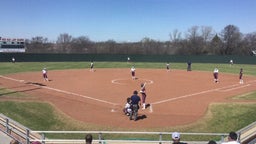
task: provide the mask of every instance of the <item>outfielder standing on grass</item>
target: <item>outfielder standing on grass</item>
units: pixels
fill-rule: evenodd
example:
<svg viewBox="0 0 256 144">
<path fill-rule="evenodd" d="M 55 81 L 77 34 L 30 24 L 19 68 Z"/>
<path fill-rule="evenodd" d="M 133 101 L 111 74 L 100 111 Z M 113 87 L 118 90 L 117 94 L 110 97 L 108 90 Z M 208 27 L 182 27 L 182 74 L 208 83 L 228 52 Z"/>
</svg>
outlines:
<svg viewBox="0 0 256 144">
<path fill-rule="evenodd" d="M 242 84 L 243 84 L 243 77 L 242 79 L 243 75 L 243 68 L 241 68 L 239 74 L 239 83 Z"/>
<path fill-rule="evenodd" d="M 141 86 L 140 92 L 142 96 L 142 109 L 144 110 L 146 107 L 146 102 L 145 104 L 146 96 L 146 88 L 145 90 L 146 83 L 142 83 Z"/>
<path fill-rule="evenodd" d="M 134 66 L 133 65 L 131 69 L 130 72 L 131 70 L 132 79 L 135 80 L 136 79 L 135 74 L 135 72 L 136 70 Z"/>
<path fill-rule="evenodd" d="M 219 82 L 218 77 L 218 73 L 219 71 L 216 67 L 213 72 L 214 80 L 215 83 L 218 83 Z"/>
</svg>

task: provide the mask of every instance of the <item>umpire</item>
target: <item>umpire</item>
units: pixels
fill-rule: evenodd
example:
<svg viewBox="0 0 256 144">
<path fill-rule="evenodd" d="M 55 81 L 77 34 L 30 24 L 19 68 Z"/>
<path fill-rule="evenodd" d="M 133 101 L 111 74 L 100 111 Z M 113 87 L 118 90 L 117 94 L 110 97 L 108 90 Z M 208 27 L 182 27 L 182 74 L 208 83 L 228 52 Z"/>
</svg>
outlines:
<svg viewBox="0 0 256 144">
<path fill-rule="evenodd" d="M 131 102 L 132 114 L 130 116 L 130 120 L 132 120 L 132 116 L 134 115 L 134 122 L 135 120 L 136 122 L 138 113 L 139 105 L 141 105 L 140 101 L 141 102 L 140 96 L 139 98 L 138 94 L 138 91 L 135 90 L 133 93 L 133 95 L 131 97 Z"/>
</svg>

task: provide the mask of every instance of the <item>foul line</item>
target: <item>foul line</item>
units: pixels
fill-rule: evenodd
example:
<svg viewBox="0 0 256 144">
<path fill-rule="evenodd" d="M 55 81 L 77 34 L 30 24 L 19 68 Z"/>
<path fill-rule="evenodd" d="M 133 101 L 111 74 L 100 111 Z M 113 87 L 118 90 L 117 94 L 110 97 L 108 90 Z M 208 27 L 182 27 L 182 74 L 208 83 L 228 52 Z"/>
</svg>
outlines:
<svg viewBox="0 0 256 144">
<path fill-rule="evenodd" d="M 62 90 L 53 88 L 46 86 L 41 86 L 34 84 L 28 84 L 31 85 L 38 87 L 47 89 L 63 93 L 77 96 L 82 97 L 88 99 L 89 99 L 100 102 L 109 104 L 114 105 L 118 105 L 120 104 L 110 102 L 103 100 L 98 99 L 83 95 L 75 93 Z M 0 76 L 0 77 L 6 79 L 18 82 L 24 83 L 24 80 L 20 80 L 8 77 L 1 75 Z"/>
<path fill-rule="evenodd" d="M 217 90 L 221 92 L 226 92 L 231 91 L 237 89 L 243 88 L 251 85 L 252 84 L 248 84 L 246 85 L 242 85 L 238 87 L 231 88 L 224 90 Z"/>
<path fill-rule="evenodd" d="M 253 83 L 256 82 L 256 80 L 248 82 L 249 84 L 248 84 L 244 86 L 236 87 L 237 86 L 242 84 L 237 84 L 224 87 L 220 88 L 213 89 L 200 92 L 191 94 L 184 95 L 179 97 L 172 98 L 160 101 L 152 103 L 151 103 L 152 105 L 159 104 L 172 101 L 184 98 L 186 98 L 198 95 L 207 93 L 215 91 L 220 91 L 221 93 L 221 89 L 233 90 L 236 89 L 245 87 L 250 86 L 250 83 Z M 231 88 L 234 87 L 236 88 Z M 228 91 L 223 91 L 226 92 Z M 229 88 L 231 89 L 228 89 Z"/>
</svg>

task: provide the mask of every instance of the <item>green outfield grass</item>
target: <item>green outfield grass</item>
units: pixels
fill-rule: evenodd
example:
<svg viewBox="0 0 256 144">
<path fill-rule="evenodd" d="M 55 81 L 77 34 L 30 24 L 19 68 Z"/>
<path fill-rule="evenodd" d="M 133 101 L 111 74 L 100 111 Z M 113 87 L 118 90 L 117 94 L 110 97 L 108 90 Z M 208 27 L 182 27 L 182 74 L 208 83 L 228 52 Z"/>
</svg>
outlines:
<svg viewBox="0 0 256 144">
<path fill-rule="evenodd" d="M 89 68 L 90 64 L 90 62 L 27 62 L 13 63 L 3 62 L 1 63 L 0 64 L 0 74 L 7 74 L 20 72 L 35 71 L 40 71 L 44 68 L 46 68 L 49 70 L 73 69 L 80 69 Z M 192 63 L 192 70 L 201 71 L 211 71 L 211 73 L 216 66 L 219 70 L 219 72 L 230 73 L 238 74 L 241 67 L 242 68 L 244 69 L 244 74 L 247 75 L 256 75 L 256 66 L 254 65 L 240 64 L 235 64 L 231 66 L 228 64 L 221 64 L 201 63 Z M 98 61 L 94 62 L 95 68 L 95 69 L 100 68 L 129 68 L 134 65 L 137 68 L 150 68 L 165 69 L 165 63 L 151 63 L 137 62 L 133 63 L 119 62 L 96 62 Z M 186 70 L 188 64 L 184 63 L 170 63 L 171 70 L 172 69 L 177 69 Z"/>
<path fill-rule="evenodd" d="M 127 130 L 127 129 L 108 127 L 95 125 L 84 123 L 74 120 L 55 109 L 51 104 L 33 101 L 33 97 L 1 87 L 0 88 L 0 100 L 3 95 L 10 98 L 10 100 L 0 102 L 0 112 L 26 126 L 33 130 L 86 130 L 84 131 L 93 130 L 101 131 L 106 130 Z M 204 118 L 193 124 L 183 126 L 151 129 L 132 129 L 138 131 L 164 131 L 168 132 L 172 131 L 189 132 L 217 132 L 226 133 L 238 130 L 248 125 L 256 120 L 256 104 L 224 103 L 219 103 L 217 104 L 211 104 L 208 109 L 208 111 Z M 41 71 L 41 69 L 45 67 L 49 70 L 70 69 L 78 69 L 89 68 L 90 62 L 84 62 L 29 62 L 27 63 L 0 63 L 0 74 L 3 75 L 13 73 L 33 71 Z M 238 75 L 240 67 L 243 67 L 245 75 L 256 75 L 256 66 L 252 65 L 236 64 L 231 66 L 228 64 L 208 64 L 192 63 L 192 70 L 201 71 L 208 71 L 212 72 L 215 66 L 219 67 L 220 72 L 230 73 Z M 138 68 L 152 68 L 165 69 L 165 63 L 140 63 L 112 62 L 95 62 L 95 69 L 100 68 L 129 68 L 134 65 Z M 256 92 L 252 92 L 250 93 L 241 95 L 234 97 L 234 99 L 245 100 L 256 100 Z M 171 63 L 171 69 L 181 69 L 185 70 L 187 66 L 186 63 Z M 119 139 L 132 137 L 135 138 L 138 136 L 128 136 L 120 135 L 110 136 L 106 135 L 105 138 Z M 61 136 L 51 135 L 47 136 L 56 138 L 60 137 L 81 137 L 84 135 L 73 136 L 75 135 L 68 136 L 62 134 Z M 22 102 L 13 100 L 18 97 L 30 100 L 27 102 Z M 149 139 L 147 135 L 143 136 L 138 137 L 144 139 Z M 171 140 L 170 137 L 164 136 L 163 139 Z M 191 139 L 191 137 L 184 136 L 184 139 Z M 154 137 L 150 138 L 154 140 Z"/>
</svg>

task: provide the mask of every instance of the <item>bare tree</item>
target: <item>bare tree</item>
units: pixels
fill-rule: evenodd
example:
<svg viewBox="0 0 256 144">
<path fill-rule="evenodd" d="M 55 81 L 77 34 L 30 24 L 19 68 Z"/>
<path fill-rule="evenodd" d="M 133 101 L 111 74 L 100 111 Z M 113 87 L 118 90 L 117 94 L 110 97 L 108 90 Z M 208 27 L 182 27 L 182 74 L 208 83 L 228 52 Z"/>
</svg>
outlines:
<svg viewBox="0 0 256 144">
<path fill-rule="evenodd" d="M 222 42 L 219 36 L 216 34 L 213 38 L 210 44 L 210 51 L 209 49 L 210 54 L 216 54 L 216 55 L 220 54 L 224 54 L 224 52 L 220 50 L 222 50 Z"/>
<path fill-rule="evenodd" d="M 235 50 L 239 48 L 238 45 L 241 40 L 241 35 L 242 35 L 239 30 L 239 28 L 233 25 L 229 25 L 225 27 L 221 34 L 222 34 L 223 41 L 225 45 L 224 47 L 224 51 L 226 55 L 234 54 Z"/>
<path fill-rule="evenodd" d="M 72 40 L 72 36 L 66 33 L 62 34 L 60 34 L 57 40 L 57 43 L 70 43 Z"/>
<path fill-rule="evenodd" d="M 210 41 L 211 40 L 213 35 L 212 32 L 212 27 L 206 26 L 202 26 L 201 29 L 201 36 L 203 37 L 203 41 L 206 42 Z"/>
<path fill-rule="evenodd" d="M 254 52 L 256 49 L 256 32 L 254 32 L 252 33 L 246 34 L 242 42 L 241 52 L 239 53 L 246 55 L 251 55 L 253 50 Z"/>
<path fill-rule="evenodd" d="M 173 30 L 173 32 L 169 34 L 170 38 L 170 41 L 173 42 L 177 42 L 181 40 L 181 32 L 178 31 L 178 29 L 174 29 L 176 30 Z"/>
<path fill-rule="evenodd" d="M 88 52 L 92 45 L 92 43 L 88 37 L 86 36 L 81 36 L 77 38 L 72 38 L 72 43 L 71 48 L 72 46 L 72 52 L 79 53 L 88 53 Z"/>
<path fill-rule="evenodd" d="M 198 33 L 199 27 L 198 26 L 194 26 L 189 29 L 188 30 L 187 34 L 186 35 L 187 39 L 191 41 L 195 41 L 197 38 L 198 36 L 199 38 L 199 31 Z"/>
<path fill-rule="evenodd" d="M 48 41 L 48 39 L 41 36 L 35 36 L 37 37 L 32 37 L 31 42 L 32 43 L 47 43 Z"/>
<path fill-rule="evenodd" d="M 203 39 L 201 35 L 200 37 L 199 28 L 198 26 L 194 26 L 190 28 L 190 30 L 189 28 L 187 33 L 186 35 L 188 43 L 187 42 L 187 47 L 188 51 L 187 49 L 188 54 L 199 54 L 203 53 Z"/>
<path fill-rule="evenodd" d="M 66 33 L 62 34 L 60 34 L 57 40 L 57 46 L 56 48 L 62 52 L 66 53 L 70 53 L 72 52 L 71 45 L 72 40 L 72 36 Z"/>
</svg>

